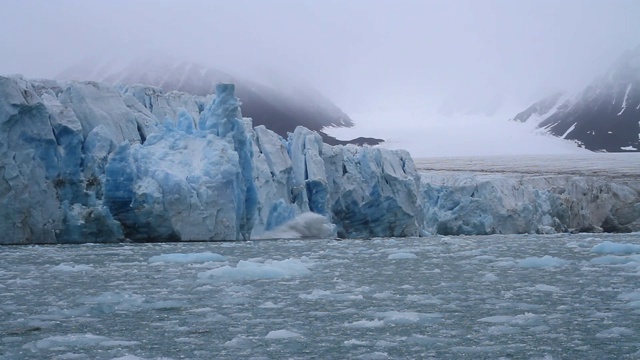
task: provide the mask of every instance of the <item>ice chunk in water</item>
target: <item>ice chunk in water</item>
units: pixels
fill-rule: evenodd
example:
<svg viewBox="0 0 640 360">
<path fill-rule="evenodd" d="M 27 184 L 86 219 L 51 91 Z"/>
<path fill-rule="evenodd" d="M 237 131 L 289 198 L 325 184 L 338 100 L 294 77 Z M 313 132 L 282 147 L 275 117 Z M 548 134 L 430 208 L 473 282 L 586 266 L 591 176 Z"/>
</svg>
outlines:
<svg viewBox="0 0 640 360">
<path fill-rule="evenodd" d="M 603 338 L 608 338 L 624 336 L 629 336 L 634 335 L 634 331 L 628 328 L 622 327 L 615 327 L 603 331 L 597 334 L 596 333 L 596 337 Z"/>
<path fill-rule="evenodd" d="M 418 257 L 415 254 L 407 252 L 399 252 L 397 253 L 389 254 L 388 259 L 392 260 L 403 259 L 414 259 Z"/>
<path fill-rule="evenodd" d="M 375 319 L 371 321 L 366 320 L 362 320 L 351 323 L 345 323 L 344 327 L 359 328 L 371 328 L 384 326 L 384 321 L 377 319 Z"/>
<path fill-rule="evenodd" d="M 203 252 L 201 253 L 173 254 L 164 254 L 150 257 L 148 261 L 151 263 L 185 263 L 208 262 L 219 262 L 226 261 L 225 257 L 219 254 L 210 252 Z"/>
<path fill-rule="evenodd" d="M 616 243 L 608 241 L 605 241 L 592 247 L 591 252 L 596 253 L 608 253 L 615 254 L 636 253 L 640 253 L 640 245 L 619 243 Z"/>
<path fill-rule="evenodd" d="M 65 272 L 79 272 L 94 271 L 93 267 L 89 265 L 81 265 L 83 264 L 76 265 L 68 263 L 63 263 L 61 264 L 56 266 L 50 269 L 49 271 L 56 272 L 54 271 Z"/>
<path fill-rule="evenodd" d="M 70 334 L 66 335 L 51 336 L 38 341 L 26 344 L 23 346 L 24 348 L 43 349 L 47 349 L 65 347 L 87 347 L 101 345 L 101 343 L 111 341 L 111 339 L 107 337 L 90 334 Z"/>
<path fill-rule="evenodd" d="M 225 266 L 199 273 L 198 278 L 202 280 L 227 281 L 244 281 L 249 280 L 272 279 L 306 275 L 311 273 L 306 264 L 297 259 L 287 259 L 280 261 L 272 261 L 268 263 L 260 263 L 242 260 L 238 262 L 237 267 Z"/>
<path fill-rule="evenodd" d="M 296 332 L 290 331 L 291 330 L 282 329 L 284 330 L 279 330 L 271 331 L 264 337 L 267 339 L 279 339 L 294 338 L 301 337 L 302 335 Z"/>
<path fill-rule="evenodd" d="M 522 260 L 517 263 L 517 267 L 534 268 L 560 267 L 566 265 L 568 261 L 558 258 L 553 257 L 548 255 L 541 257 L 529 257 Z"/>
</svg>

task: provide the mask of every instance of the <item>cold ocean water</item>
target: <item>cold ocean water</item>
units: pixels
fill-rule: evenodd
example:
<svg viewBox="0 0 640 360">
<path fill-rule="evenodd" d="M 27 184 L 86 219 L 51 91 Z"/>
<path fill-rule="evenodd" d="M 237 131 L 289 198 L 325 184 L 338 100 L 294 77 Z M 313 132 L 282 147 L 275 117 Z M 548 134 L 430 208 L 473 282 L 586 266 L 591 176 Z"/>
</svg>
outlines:
<svg viewBox="0 0 640 360">
<path fill-rule="evenodd" d="M 626 234 L 584 234 L 451 237 L 437 236 L 407 239 L 381 239 L 365 241 L 305 240 L 253 241 L 247 242 L 37 246 L 0 247 L 0 359 L 234 359 L 238 358 L 283 359 L 406 359 L 640 359 L 640 233 Z"/>
</svg>

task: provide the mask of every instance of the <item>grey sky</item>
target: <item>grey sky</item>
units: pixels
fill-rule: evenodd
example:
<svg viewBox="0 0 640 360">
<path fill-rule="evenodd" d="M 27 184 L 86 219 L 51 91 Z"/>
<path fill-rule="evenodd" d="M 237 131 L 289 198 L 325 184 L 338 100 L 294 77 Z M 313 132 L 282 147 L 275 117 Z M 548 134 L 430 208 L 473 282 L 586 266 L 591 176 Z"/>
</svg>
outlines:
<svg viewBox="0 0 640 360">
<path fill-rule="evenodd" d="M 488 100 L 494 97 L 506 97 L 511 104 L 523 105 L 553 90 L 582 84 L 601 72 L 624 51 L 640 44 L 640 1 L 636 0 L 268 0 L 187 1 L 115 0 L 106 1 L 74 0 L 3 0 L 0 16 L 0 74 L 21 73 L 28 77 L 52 77 L 65 68 L 87 57 L 133 57 L 150 51 L 172 54 L 178 58 L 235 69 L 270 67 L 306 80 L 317 87 L 348 112 L 376 108 L 394 108 L 391 104 L 437 106 L 447 97 Z"/>
</svg>

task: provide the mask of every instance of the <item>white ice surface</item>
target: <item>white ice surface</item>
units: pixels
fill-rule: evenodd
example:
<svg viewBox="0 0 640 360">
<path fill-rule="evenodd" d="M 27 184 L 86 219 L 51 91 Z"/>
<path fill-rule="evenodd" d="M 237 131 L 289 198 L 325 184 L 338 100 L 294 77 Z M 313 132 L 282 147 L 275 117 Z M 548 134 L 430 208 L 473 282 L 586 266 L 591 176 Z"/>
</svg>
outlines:
<svg viewBox="0 0 640 360">
<path fill-rule="evenodd" d="M 218 268 L 199 273 L 198 278 L 205 281 L 209 280 L 214 281 L 242 281 L 262 279 L 273 279 L 297 276 L 301 276 L 310 274 L 309 265 L 298 259 L 288 259 L 280 261 L 274 261 L 267 263 L 259 263 L 251 261 L 240 260 L 235 268 L 228 265 Z"/>
<path fill-rule="evenodd" d="M 605 241 L 596 245 L 591 248 L 591 252 L 596 253 L 622 254 L 633 253 L 640 253 L 640 245 L 615 243 L 609 241 Z"/>
<path fill-rule="evenodd" d="M 565 260 L 557 258 L 547 255 L 541 257 L 529 257 L 519 261 L 516 265 L 520 267 L 536 268 L 540 268 L 559 267 L 566 265 L 568 262 Z"/>
<path fill-rule="evenodd" d="M 407 252 L 396 252 L 398 253 L 393 253 L 388 256 L 388 259 L 392 260 L 403 259 L 414 259 L 418 257 L 415 254 Z"/>
<path fill-rule="evenodd" d="M 202 252 L 204 253 L 182 254 L 164 254 L 150 257 L 148 261 L 151 263 L 186 263 L 213 262 L 221 262 L 226 260 L 224 256 L 217 254 L 209 252 Z"/>
<path fill-rule="evenodd" d="M 282 330 L 277 330 L 271 331 L 264 337 L 267 339 L 285 339 L 302 337 L 302 335 L 296 332 L 289 330 L 284 329 Z"/>
<path fill-rule="evenodd" d="M 93 271 L 95 270 L 91 265 L 75 264 L 63 263 L 52 268 L 48 271 L 70 272 L 80 272 Z"/>
<path fill-rule="evenodd" d="M 606 177 L 636 178 L 640 171 L 640 160 L 637 154 L 623 153 L 589 153 L 576 154 L 512 156 L 508 155 L 482 157 L 478 156 L 456 157 L 452 156 L 442 157 L 416 158 L 414 160 L 417 170 L 421 172 L 438 170 L 439 171 L 472 172 L 506 174 L 564 175 L 576 175 Z"/>
<path fill-rule="evenodd" d="M 449 156 L 479 156 L 549 154 L 578 154 L 588 152 L 577 147 L 575 143 L 547 135 L 535 133 L 535 122 L 519 123 L 507 120 L 518 111 L 509 111 L 489 117 L 480 115 L 465 115 L 445 116 L 434 112 L 417 109 L 407 109 L 404 113 L 379 111 L 372 113 L 352 114 L 355 124 L 353 128 L 323 128 L 325 132 L 340 139 L 349 139 L 361 136 L 381 138 L 387 141 L 380 146 L 392 149 L 407 149 L 414 158 Z"/>
</svg>

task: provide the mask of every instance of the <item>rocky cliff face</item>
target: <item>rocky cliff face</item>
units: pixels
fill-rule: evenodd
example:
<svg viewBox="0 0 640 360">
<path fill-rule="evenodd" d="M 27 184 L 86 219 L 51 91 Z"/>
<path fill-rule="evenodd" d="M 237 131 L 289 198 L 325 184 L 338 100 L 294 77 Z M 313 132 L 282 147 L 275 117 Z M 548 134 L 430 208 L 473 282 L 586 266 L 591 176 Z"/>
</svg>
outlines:
<svg viewBox="0 0 640 360">
<path fill-rule="evenodd" d="M 538 102 L 514 117 L 514 121 L 538 121 L 538 127 L 558 137 L 574 141 L 589 150 L 611 152 L 640 151 L 640 46 L 634 50 L 623 55 L 610 69 L 606 74 L 596 79 L 586 88 L 574 97 L 558 94 L 553 95 Z"/>
</svg>

